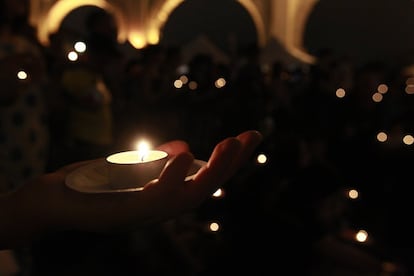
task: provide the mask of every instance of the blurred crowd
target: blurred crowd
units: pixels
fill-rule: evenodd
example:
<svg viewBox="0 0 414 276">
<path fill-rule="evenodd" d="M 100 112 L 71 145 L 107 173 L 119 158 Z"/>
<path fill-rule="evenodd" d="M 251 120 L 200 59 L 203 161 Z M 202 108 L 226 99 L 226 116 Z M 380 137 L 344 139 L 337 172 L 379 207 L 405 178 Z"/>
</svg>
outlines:
<svg viewBox="0 0 414 276">
<path fill-rule="evenodd" d="M 62 29 L 50 36 L 50 45 L 44 46 L 37 41 L 35 31 L 28 23 L 29 1 L 1 0 L 0 9 L 0 190 L 4 192 L 18 187 L 31 178 L 71 162 L 105 156 L 112 152 L 131 148 L 137 136 L 149 136 L 155 145 L 173 139 L 183 139 L 188 141 L 197 159 L 206 159 L 213 145 L 223 138 L 247 129 L 259 129 L 265 138 L 257 154 L 264 154 L 265 162 L 254 160 L 223 188 L 224 196 L 213 198 L 194 213 L 131 234 L 103 236 L 84 233 L 64 233 L 41 240 L 31 248 L 20 249 L 13 252 L 19 267 L 17 275 L 217 275 L 239 272 L 252 272 L 255 276 L 289 270 L 307 275 L 408 275 L 412 245 L 409 219 L 410 201 L 410 161 L 413 154 L 412 148 L 414 96 L 410 90 L 411 71 L 406 63 L 397 68 L 375 61 L 364 64 L 354 64 L 351 58 L 336 55 L 331 49 L 324 49 L 317 53 L 317 62 L 311 65 L 291 64 L 276 61 L 266 64 L 260 63 L 260 48 L 254 44 L 241 46 L 228 64 L 218 63 L 210 54 L 197 54 L 187 63 L 183 63 L 179 46 L 150 45 L 140 50 L 118 42 L 116 25 L 111 15 L 99 9 L 86 18 L 86 37 L 76 37 Z M 351 234 L 361 227 L 370 233 L 370 243 L 357 243 Z M 346 191 L 356 189 L 361 196 L 355 200 L 348 199 Z M 205 226 L 212 221 L 219 222 L 220 230 L 215 233 Z"/>
</svg>

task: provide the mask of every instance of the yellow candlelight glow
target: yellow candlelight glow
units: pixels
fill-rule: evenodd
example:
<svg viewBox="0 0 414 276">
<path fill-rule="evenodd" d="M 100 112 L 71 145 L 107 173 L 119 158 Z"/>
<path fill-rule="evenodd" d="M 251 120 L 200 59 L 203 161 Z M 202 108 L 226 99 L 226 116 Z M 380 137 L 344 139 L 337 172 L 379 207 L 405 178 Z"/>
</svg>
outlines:
<svg viewBox="0 0 414 276">
<path fill-rule="evenodd" d="M 26 72 L 22 70 L 18 72 L 17 75 L 18 79 L 23 80 L 27 79 L 28 76 Z"/>
<path fill-rule="evenodd" d="M 361 242 L 366 242 L 368 238 L 368 234 L 367 231 L 363 230 L 359 230 L 355 235 L 355 237 L 356 241 L 360 242 L 363 243 Z"/>
<path fill-rule="evenodd" d="M 140 141 L 139 143 L 138 141 L 137 147 L 138 153 L 138 157 L 141 162 L 143 162 L 148 155 L 150 150 L 150 144 L 146 141 Z"/>
</svg>

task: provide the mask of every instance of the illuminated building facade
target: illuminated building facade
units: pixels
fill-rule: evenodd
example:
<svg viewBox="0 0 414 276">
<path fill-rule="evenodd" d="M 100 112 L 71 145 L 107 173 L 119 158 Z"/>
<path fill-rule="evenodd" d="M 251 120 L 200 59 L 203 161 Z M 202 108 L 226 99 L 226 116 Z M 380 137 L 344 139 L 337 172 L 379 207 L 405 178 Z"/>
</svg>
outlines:
<svg viewBox="0 0 414 276">
<path fill-rule="evenodd" d="M 57 31 L 63 19 L 73 10 L 83 6 L 95 6 L 106 10 L 115 16 L 119 28 L 119 38 L 121 42 L 127 40 L 136 48 L 141 48 L 148 44 L 158 44 L 164 24 L 167 22 L 169 15 L 185 0 L 61 0 L 31 0 L 31 22 L 38 31 L 38 39 L 47 46 L 49 35 Z M 237 0 L 251 16 L 257 31 L 257 40 L 261 46 L 265 46 L 269 39 L 273 38 L 280 42 L 292 56 L 305 63 L 313 63 L 314 58 L 303 49 L 303 34 L 308 17 L 318 0 Z"/>
</svg>

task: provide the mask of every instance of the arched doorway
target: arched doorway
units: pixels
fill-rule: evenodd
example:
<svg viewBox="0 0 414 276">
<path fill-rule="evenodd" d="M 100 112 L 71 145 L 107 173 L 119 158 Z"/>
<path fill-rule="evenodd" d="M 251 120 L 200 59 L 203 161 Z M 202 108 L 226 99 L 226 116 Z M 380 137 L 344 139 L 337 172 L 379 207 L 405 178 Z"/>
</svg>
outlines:
<svg viewBox="0 0 414 276">
<path fill-rule="evenodd" d="M 49 10 L 43 23 L 38 26 L 38 37 L 41 43 L 45 45 L 49 45 L 49 36 L 54 33 L 59 29 L 62 22 L 67 15 L 78 8 L 83 7 L 88 7 L 90 6 L 103 9 L 112 14 L 113 14 L 118 26 L 118 41 L 124 41 L 127 36 L 127 31 L 124 17 L 123 17 L 121 12 L 114 6 L 103 0 L 62 0 L 56 2 Z"/>
<path fill-rule="evenodd" d="M 169 16 L 167 21 L 161 30 L 161 36 L 160 43 L 166 45 L 183 45 L 195 39 L 200 35 L 206 36 L 212 43 L 216 45 L 222 50 L 229 53 L 236 47 L 244 46 L 257 43 L 257 32 L 253 21 L 247 10 L 241 4 L 236 1 L 230 1 L 216 0 L 210 1 L 195 0 L 191 1 L 185 1 L 178 6 Z M 228 20 L 230 16 L 233 20 Z"/>
</svg>

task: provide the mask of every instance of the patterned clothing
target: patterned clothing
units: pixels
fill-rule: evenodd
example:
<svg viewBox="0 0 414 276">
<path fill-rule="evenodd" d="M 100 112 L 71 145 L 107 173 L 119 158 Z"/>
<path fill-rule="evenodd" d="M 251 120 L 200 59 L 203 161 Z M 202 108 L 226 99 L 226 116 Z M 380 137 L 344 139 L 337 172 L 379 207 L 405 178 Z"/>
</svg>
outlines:
<svg viewBox="0 0 414 276">
<path fill-rule="evenodd" d="M 0 91 L 3 95 L 14 95 L 10 100 L 0 102 L 0 192 L 6 191 L 17 188 L 31 178 L 44 173 L 45 168 L 48 155 L 49 135 L 48 127 L 46 119 L 46 112 L 45 99 L 43 98 L 41 81 L 30 78 L 32 73 L 37 75 L 40 71 L 40 65 L 33 61 L 42 57 L 37 47 L 21 36 L 13 35 L 6 38 L 0 38 L 0 63 L 16 58 L 14 63 L 8 63 L 15 65 L 8 67 L 3 64 L 2 72 L 5 75 L 17 78 L 17 70 L 20 70 L 20 61 L 21 63 L 21 70 L 27 69 L 28 78 L 25 85 L 7 85 L 14 80 L 10 81 L 3 77 L 0 83 Z M 25 55 L 30 58 L 27 64 L 19 56 Z"/>
</svg>

